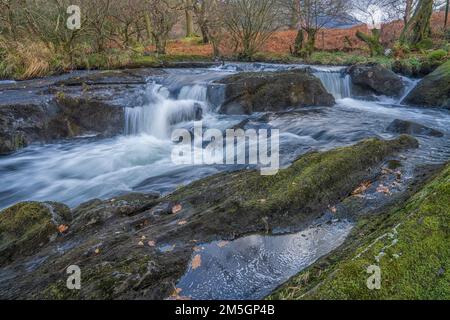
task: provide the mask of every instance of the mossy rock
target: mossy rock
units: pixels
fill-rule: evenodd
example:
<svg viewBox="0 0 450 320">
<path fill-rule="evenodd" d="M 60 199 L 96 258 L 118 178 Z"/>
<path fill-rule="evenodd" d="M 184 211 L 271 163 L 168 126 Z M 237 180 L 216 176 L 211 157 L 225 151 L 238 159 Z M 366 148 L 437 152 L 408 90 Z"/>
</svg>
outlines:
<svg viewBox="0 0 450 320">
<path fill-rule="evenodd" d="M 319 217 L 328 206 L 346 197 L 363 181 L 373 176 L 376 170 L 371 171 L 386 158 L 400 151 L 418 146 L 417 140 L 409 136 L 402 135 L 397 139 L 389 141 L 374 139 L 368 139 L 353 146 L 340 148 L 325 152 L 312 152 L 301 157 L 288 168 L 273 176 L 263 176 L 257 171 L 248 171 L 229 174 L 223 174 L 199 181 L 177 191 L 166 199 L 176 203 L 182 203 L 189 215 L 195 216 L 193 224 L 202 224 L 201 232 L 214 234 L 228 238 L 232 235 L 237 236 L 260 231 L 272 231 L 273 229 L 304 225 Z M 184 231 L 192 233 L 193 225 L 187 225 Z"/>
<path fill-rule="evenodd" d="M 15 205 L 0 212 L 0 266 L 22 256 L 30 255 L 37 251 L 57 236 L 58 232 L 57 226 L 66 223 L 71 219 L 70 209 L 64 205 L 55 203 L 48 203 L 26 202 Z"/>
<path fill-rule="evenodd" d="M 225 86 L 224 95 L 224 102 L 220 108 L 220 112 L 226 114 L 250 114 L 256 112 L 280 111 L 295 107 L 316 106 L 331 106 L 335 104 L 333 96 L 327 92 L 320 80 L 307 71 L 301 70 L 294 71 L 264 72 L 245 72 L 227 77 L 216 82 Z"/>
<path fill-rule="evenodd" d="M 449 60 L 423 79 L 412 91 L 406 98 L 405 101 L 408 104 L 418 106 L 442 108 L 450 109 L 450 60 Z"/>
<path fill-rule="evenodd" d="M 356 299 L 383 300 L 402 299 L 431 299 L 446 300 L 450 299 L 450 227 L 450 164 L 443 170 L 444 171 L 405 204 L 385 214 L 363 220 L 359 222 L 346 244 L 337 251 L 302 272 L 272 295 L 269 299 L 335 299 L 339 300 Z M 372 275 L 367 272 L 369 266 L 378 266 L 381 271 L 381 287 L 371 291 L 367 285 L 368 278 Z"/>
</svg>

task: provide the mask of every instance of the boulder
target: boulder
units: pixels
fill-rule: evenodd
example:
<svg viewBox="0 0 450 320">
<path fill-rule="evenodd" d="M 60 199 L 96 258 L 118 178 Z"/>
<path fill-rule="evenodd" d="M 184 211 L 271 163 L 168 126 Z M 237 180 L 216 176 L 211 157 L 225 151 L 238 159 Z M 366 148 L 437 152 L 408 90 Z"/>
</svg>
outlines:
<svg viewBox="0 0 450 320">
<path fill-rule="evenodd" d="M 224 102 L 220 108 L 220 112 L 226 114 L 250 114 L 254 112 L 281 111 L 290 108 L 308 106 L 331 106 L 335 104 L 333 96 L 327 92 L 320 80 L 314 76 L 309 72 L 302 70 L 294 71 L 270 72 L 260 72 L 244 73 L 232 75 L 217 82 L 225 86 L 224 93 Z"/>
<path fill-rule="evenodd" d="M 410 92 L 403 102 L 410 105 L 428 107 L 445 108 L 450 110 L 450 61 L 448 61 L 433 72 L 421 80 L 417 86 Z"/>
<path fill-rule="evenodd" d="M 34 142 L 49 142 L 58 139 L 71 138 L 85 134 L 95 134 L 109 137 L 123 132 L 124 126 L 124 115 L 123 108 L 90 98 L 79 98 L 73 97 L 60 93 L 54 99 L 49 102 L 41 102 L 25 104 L 12 104 L 0 106 L 0 154 L 6 154 L 14 152 Z"/>
<path fill-rule="evenodd" d="M 363 65 L 354 65 L 348 68 L 347 71 L 351 78 L 352 84 L 352 91 L 355 96 L 362 96 L 376 94 L 374 95 L 400 96 L 403 92 L 405 87 L 402 78 L 393 72 L 385 68 L 378 64 L 367 64 Z"/>
<path fill-rule="evenodd" d="M 141 104 L 142 90 L 149 77 L 161 77 L 167 74 L 164 70 L 156 69 L 137 69 L 130 70 L 77 72 L 60 76 L 1 85 L 2 97 L 0 101 L 0 154 L 11 153 L 24 147 L 33 142 L 50 142 L 56 139 L 64 139 L 86 134 L 93 134 L 107 136 L 111 136 L 122 133 L 124 129 L 124 114 L 123 107 L 133 107 Z M 200 110 L 196 116 L 201 117 Z"/>
<path fill-rule="evenodd" d="M 411 121 L 407 121 L 396 119 L 388 126 L 387 131 L 394 133 L 404 134 L 417 135 L 423 135 L 437 137 L 442 137 L 445 135 L 439 131 L 417 123 Z"/>
<path fill-rule="evenodd" d="M 38 104 L 15 104 L 4 106 L 0 106 L 0 154 L 8 154 L 25 147 L 30 143 L 39 139 L 39 138 L 45 130 L 46 122 L 48 116 L 45 107 Z"/>
<path fill-rule="evenodd" d="M 33 254 L 38 251 L 44 246 L 56 238 L 58 234 L 58 226 L 66 224 L 71 221 L 71 214 L 70 210 L 67 206 L 60 204 L 48 202 L 47 203 L 25 202 L 13 206 L 0 212 L 0 265 L 11 262 L 12 260 Z"/>
</svg>

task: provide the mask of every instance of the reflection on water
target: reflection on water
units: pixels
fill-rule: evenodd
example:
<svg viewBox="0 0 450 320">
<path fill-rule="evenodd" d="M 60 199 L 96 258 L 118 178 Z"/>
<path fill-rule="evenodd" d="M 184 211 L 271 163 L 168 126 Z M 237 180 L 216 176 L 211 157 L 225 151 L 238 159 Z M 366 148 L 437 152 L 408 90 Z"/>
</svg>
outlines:
<svg viewBox="0 0 450 320">
<path fill-rule="evenodd" d="M 228 243 L 224 242 L 216 242 L 199 247 L 192 258 L 196 260 L 195 268 L 191 267 L 175 287 L 181 289 L 180 296 L 187 297 L 197 300 L 211 300 L 222 299 L 226 300 L 245 299 L 261 299 L 268 295 L 282 283 L 333 250 L 340 247 L 353 227 L 349 222 L 337 222 L 308 228 L 298 234 L 275 236 L 265 236 L 255 235 L 239 239 Z"/>
</svg>

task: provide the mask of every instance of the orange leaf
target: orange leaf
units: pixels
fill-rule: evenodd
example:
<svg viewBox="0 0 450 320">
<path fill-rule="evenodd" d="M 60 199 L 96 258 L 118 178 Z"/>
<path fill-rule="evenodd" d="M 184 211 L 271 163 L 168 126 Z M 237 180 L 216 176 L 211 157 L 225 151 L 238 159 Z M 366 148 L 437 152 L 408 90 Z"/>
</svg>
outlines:
<svg viewBox="0 0 450 320">
<path fill-rule="evenodd" d="M 66 225 L 60 225 L 58 228 L 59 233 L 64 233 L 70 228 Z"/>
<path fill-rule="evenodd" d="M 217 244 L 219 248 L 223 248 L 227 246 L 229 242 L 227 241 L 221 241 Z"/>
<path fill-rule="evenodd" d="M 182 211 L 182 207 L 179 203 L 178 205 L 173 206 L 172 211 L 173 214 L 177 214 Z"/>
<path fill-rule="evenodd" d="M 197 255 L 193 258 L 191 265 L 191 268 L 194 270 L 198 269 L 201 266 L 202 262 L 201 257 L 199 254 Z"/>
<path fill-rule="evenodd" d="M 371 182 L 369 181 L 365 181 L 367 182 L 364 182 L 356 189 L 352 192 L 352 195 L 359 195 L 365 192 L 371 186 Z"/>
</svg>

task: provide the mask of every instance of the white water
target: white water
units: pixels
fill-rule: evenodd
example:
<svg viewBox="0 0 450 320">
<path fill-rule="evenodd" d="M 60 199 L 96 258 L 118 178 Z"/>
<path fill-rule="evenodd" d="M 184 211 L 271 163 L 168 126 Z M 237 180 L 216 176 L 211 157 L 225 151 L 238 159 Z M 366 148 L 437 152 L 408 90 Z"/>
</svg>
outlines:
<svg viewBox="0 0 450 320">
<path fill-rule="evenodd" d="M 334 99 L 339 99 L 348 98 L 352 96 L 351 89 L 351 79 L 348 74 L 344 74 L 339 70 L 323 70 L 314 72 L 314 75 L 320 79 L 327 90 L 330 93 L 336 98 Z"/>
<path fill-rule="evenodd" d="M 142 107 L 125 108 L 125 133 L 128 135 L 147 134 L 160 139 L 166 139 L 170 138 L 170 129 L 173 125 L 189 121 L 195 120 L 198 109 L 207 110 L 206 103 L 206 86 L 197 85 L 192 87 L 183 87 L 181 90 L 177 99 L 170 98 L 170 93 L 168 89 L 158 84 L 152 83 L 147 86 L 145 96 L 147 101 Z"/>
<path fill-rule="evenodd" d="M 12 155 L 0 157 L 0 209 L 24 200 L 59 201 L 74 206 L 94 198 L 107 198 L 123 193 L 137 191 L 152 191 L 169 192 L 181 185 L 224 170 L 237 169 L 227 166 L 176 166 L 171 161 L 172 144 L 169 133 L 176 127 L 191 128 L 200 108 L 203 112 L 203 122 L 205 127 L 225 130 L 244 120 L 245 116 L 229 116 L 216 114 L 207 103 L 207 84 L 238 70 L 270 70 L 300 68 L 305 66 L 289 66 L 237 64 L 213 69 L 199 69 L 169 70 L 170 76 L 155 83 L 149 83 L 142 93 L 144 103 L 140 106 L 126 109 L 126 135 L 110 139 L 85 138 L 48 145 L 33 145 Z M 355 143 L 365 138 L 376 136 L 390 138 L 396 136 L 385 131 L 386 127 L 395 119 L 411 120 L 439 130 L 448 134 L 450 129 L 450 117 L 448 111 L 398 106 L 398 101 L 383 99 L 379 102 L 352 99 L 348 80 L 342 74 L 342 68 L 313 67 L 314 72 L 323 82 L 325 86 L 337 99 L 337 105 L 331 108 L 307 108 L 280 116 L 274 115 L 267 122 L 255 121 L 260 115 L 251 116 L 249 125 L 255 128 L 275 128 L 280 130 L 281 160 L 283 165 L 287 165 L 300 155 L 313 149 L 322 150 Z M 422 147 L 417 152 L 423 162 L 442 162 L 450 158 L 447 136 L 442 139 L 419 137 Z"/>
</svg>

